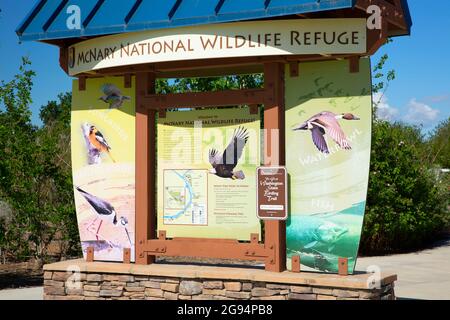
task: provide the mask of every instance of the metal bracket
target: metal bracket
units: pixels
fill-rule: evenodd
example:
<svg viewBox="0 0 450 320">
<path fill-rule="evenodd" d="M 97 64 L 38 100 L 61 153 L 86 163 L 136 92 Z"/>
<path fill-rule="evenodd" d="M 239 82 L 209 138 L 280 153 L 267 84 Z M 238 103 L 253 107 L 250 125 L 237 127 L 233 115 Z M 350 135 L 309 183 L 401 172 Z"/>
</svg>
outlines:
<svg viewBox="0 0 450 320">
<path fill-rule="evenodd" d="M 266 245 L 266 250 L 270 251 L 269 252 L 268 257 L 269 264 L 274 265 L 276 261 L 276 250 L 277 246 L 273 243 L 268 246 L 268 250 Z"/>
<path fill-rule="evenodd" d="M 149 254 L 154 253 L 166 253 L 167 249 L 166 246 L 159 246 L 157 247 L 148 249 L 147 253 Z"/>
<path fill-rule="evenodd" d="M 262 246 L 258 244 L 257 240 L 260 236 L 257 234 L 252 234 L 252 240 L 250 244 L 255 245 L 250 248 L 247 248 L 243 254 L 247 257 L 257 258 L 255 257 L 261 258 L 265 258 L 270 264 L 274 264 L 275 262 L 275 254 L 276 250 L 274 244 Z"/>
<path fill-rule="evenodd" d="M 151 247 L 146 250 L 148 254 L 155 253 L 166 253 L 167 249 L 168 248 L 164 245 L 160 243 L 156 245 L 154 244 L 149 246 Z M 158 240 L 166 240 L 166 231 L 162 230 L 161 229 L 158 233 Z"/>
<path fill-rule="evenodd" d="M 256 248 L 246 249 L 245 252 L 245 256 L 248 257 L 254 257 L 265 258 L 269 257 L 270 259 L 270 255 L 267 254 L 267 250 L 265 249 L 258 248 L 254 247 Z"/>
</svg>

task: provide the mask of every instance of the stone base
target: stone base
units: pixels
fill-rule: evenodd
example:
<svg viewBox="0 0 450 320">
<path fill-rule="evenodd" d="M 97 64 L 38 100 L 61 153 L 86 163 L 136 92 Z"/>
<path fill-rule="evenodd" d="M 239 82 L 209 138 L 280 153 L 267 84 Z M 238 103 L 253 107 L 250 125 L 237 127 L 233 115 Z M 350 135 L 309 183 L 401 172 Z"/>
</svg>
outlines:
<svg viewBox="0 0 450 320">
<path fill-rule="evenodd" d="M 299 273 L 286 272 L 280 273 L 267 272 L 261 269 L 250 268 L 160 264 L 154 264 L 146 266 L 131 264 L 96 262 L 86 262 L 82 260 L 71 260 L 44 266 L 44 300 L 129 300 L 133 299 L 160 300 L 381 300 L 395 300 L 394 289 L 394 283 L 397 279 L 397 275 L 383 274 L 378 281 L 378 288 L 370 288 L 373 275 L 364 273 L 350 276 L 343 276 L 305 272 Z"/>
</svg>

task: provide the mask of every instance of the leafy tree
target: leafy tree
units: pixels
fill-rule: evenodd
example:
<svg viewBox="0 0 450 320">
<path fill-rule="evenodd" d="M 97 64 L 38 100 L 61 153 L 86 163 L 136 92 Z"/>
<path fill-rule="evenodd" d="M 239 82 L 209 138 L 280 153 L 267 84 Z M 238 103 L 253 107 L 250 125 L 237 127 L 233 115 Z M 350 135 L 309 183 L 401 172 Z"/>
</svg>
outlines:
<svg viewBox="0 0 450 320">
<path fill-rule="evenodd" d="M 450 195 L 444 186 L 439 184 L 430 170 L 428 163 L 424 162 L 425 155 L 423 151 L 424 145 L 424 139 L 419 128 L 397 123 L 393 124 L 385 121 L 377 121 L 374 126 L 373 133 L 371 164 L 371 170 L 367 208 L 362 239 L 361 252 L 365 254 L 381 254 L 405 251 L 417 249 L 434 240 L 449 225 L 450 219 L 447 200 Z"/>
<path fill-rule="evenodd" d="M 60 252 L 64 254 L 75 255 L 79 254 L 78 228 L 77 224 L 74 204 L 71 162 L 70 117 L 72 96 L 70 92 L 58 95 L 58 101 L 49 101 L 46 105 L 41 108 L 40 117 L 45 125 L 39 131 L 37 142 L 44 157 L 57 169 L 49 176 L 52 187 L 52 196 L 47 200 L 49 204 L 48 210 L 54 212 L 58 226 L 55 236 L 59 238 Z"/>
<path fill-rule="evenodd" d="M 442 232 L 448 228 L 450 221 L 448 206 L 449 193 L 446 184 L 438 182 L 432 170 L 434 160 L 448 146 L 448 130 L 446 139 L 445 124 L 436 129 L 431 149 L 421 132 L 421 128 L 399 123 L 392 123 L 377 119 L 377 107 L 396 75 L 394 70 L 385 71 L 389 56 L 385 53 L 377 63 L 373 71 L 373 92 L 378 97 L 373 106 L 374 118 L 372 138 L 372 152 L 367 205 L 360 250 L 361 254 L 383 254 L 415 250 L 438 238 Z"/>
<path fill-rule="evenodd" d="M 70 167 L 70 133 L 69 129 L 70 109 L 70 95 L 61 95 L 59 103 L 52 101 L 40 111 L 44 124 L 43 128 L 38 128 L 31 123 L 31 112 L 30 112 L 32 80 L 34 72 L 29 69 L 31 63 L 28 59 L 24 58 L 19 74 L 9 82 L 2 82 L 0 88 L 0 102 L 4 109 L 0 113 L 0 134 L 4 137 L 0 141 L 0 190 L 1 200 L 6 202 L 12 207 L 12 221 L 7 226 L 3 226 L 4 243 L 8 243 L 5 249 L 15 259 L 25 259 L 32 257 L 42 261 L 46 256 L 49 245 L 59 235 L 73 236 L 74 232 L 73 224 L 74 214 Z"/>
<path fill-rule="evenodd" d="M 436 127 L 431 135 L 430 139 L 428 143 L 429 147 L 429 152 L 431 164 L 443 168 L 450 168 L 450 117 L 442 122 Z"/>
<path fill-rule="evenodd" d="M 242 89 L 259 88 L 263 86 L 264 79 L 262 74 L 252 74 L 250 75 L 244 75 L 203 78 L 188 78 L 172 79 L 171 81 L 161 80 L 157 82 L 157 93 L 173 93 L 194 92 L 217 91 L 223 90 Z"/>
</svg>

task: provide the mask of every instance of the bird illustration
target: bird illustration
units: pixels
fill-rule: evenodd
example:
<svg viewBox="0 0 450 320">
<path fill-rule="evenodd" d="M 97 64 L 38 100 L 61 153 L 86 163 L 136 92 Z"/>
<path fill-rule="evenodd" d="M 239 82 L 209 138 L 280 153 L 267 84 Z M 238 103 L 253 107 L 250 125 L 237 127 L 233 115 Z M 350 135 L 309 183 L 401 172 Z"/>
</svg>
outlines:
<svg viewBox="0 0 450 320">
<path fill-rule="evenodd" d="M 115 161 L 111 154 L 111 148 L 101 132 L 93 125 L 91 125 L 89 129 L 88 139 L 90 144 L 96 149 L 97 149 L 99 153 L 104 152 L 108 153 L 109 156 L 114 163 L 115 163 Z"/>
<path fill-rule="evenodd" d="M 121 91 L 115 85 L 111 84 L 107 83 L 109 84 L 104 84 L 101 88 L 101 89 L 104 94 L 104 96 L 100 97 L 99 100 L 101 100 L 106 103 L 109 104 L 109 109 L 116 109 L 120 108 L 125 100 L 131 100 L 131 97 L 122 95 Z"/>
<path fill-rule="evenodd" d="M 338 121 L 339 119 L 350 120 L 359 120 L 361 119 L 350 113 L 338 114 L 326 111 L 325 111 L 311 117 L 305 122 L 298 125 L 293 128 L 294 131 L 301 130 L 310 130 L 312 134 L 312 140 L 319 151 L 326 154 L 330 154 L 328 145 L 325 139 L 325 135 L 329 136 L 338 145 L 343 149 L 348 150 L 352 150 L 350 143 L 347 138 Z"/>
<path fill-rule="evenodd" d="M 229 178 L 234 180 L 238 179 L 241 180 L 245 179 L 244 171 L 234 171 L 243 152 L 243 150 L 248 140 L 248 131 L 244 128 L 240 127 L 234 131 L 233 137 L 224 152 L 221 154 L 215 149 L 211 149 L 209 152 L 209 161 L 213 168 L 210 171 L 210 173 L 222 178 Z"/>
<path fill-rule="evenodd" d="M 114 208 L 110 203 L 84 191 L 80 187 L 76 187 L 76 190 L 81 193 L 81 194 L 91 206 L 94 210 L 96 214 L 96 219 L 86 228 L 89 232 L 89 228 L 96 223 L 96 221 L 100 219 L 100 223 L 95 233 L 97 240 L 99 240 L 99 232 L 104 220 L 105 221 L 111 223 L 115 226 L 124 228 L 131 246 L 132 242 L 127 228 L 128 224 L 128 218 L 121 216 L 118 220 L 117 214 Z"/>
</svg>

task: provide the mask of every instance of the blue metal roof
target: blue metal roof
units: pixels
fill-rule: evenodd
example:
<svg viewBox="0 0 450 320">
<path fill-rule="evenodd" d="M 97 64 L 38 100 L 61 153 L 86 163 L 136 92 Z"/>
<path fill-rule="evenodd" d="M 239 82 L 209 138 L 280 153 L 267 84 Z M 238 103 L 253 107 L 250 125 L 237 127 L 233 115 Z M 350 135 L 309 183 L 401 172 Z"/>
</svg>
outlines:
<svg viewBox="0 0 450 320">
<path fill-rule="evenodd" d="M 352 8 L 354 0 L 204 0 L 39 0 L 33 9 L 16 31 L 21 40 L 49 40 L 102 35 L 125 32 L 167 28 L 172 27 L 236 21 L 321 11 L 335 9 Z M 67 8 L 72 5 L 76 5 L 80 7 L 82 25 L 80 30 L 69 30 L 65 24 L 68 17 Z"/>
<path fill-rule="evenodd" d="M 16 30 L 20 40 L 36 40 L 41 41 L 95 36 L 127 32 L 167 28 L 181 26 L 186 26 L 277 17 L 295 14 L 301 14 L 331 10 L 352 8 L 357 0 L 39 0 L 30 13 Z M 69 30 L 66 24 L 68 17 L 67 8 L 72 5 L 76 5 L 80 8 L 81 16 L 81 30 Z"/>
</svg>

